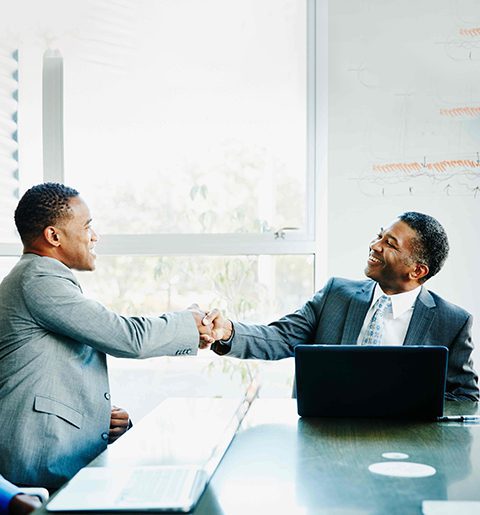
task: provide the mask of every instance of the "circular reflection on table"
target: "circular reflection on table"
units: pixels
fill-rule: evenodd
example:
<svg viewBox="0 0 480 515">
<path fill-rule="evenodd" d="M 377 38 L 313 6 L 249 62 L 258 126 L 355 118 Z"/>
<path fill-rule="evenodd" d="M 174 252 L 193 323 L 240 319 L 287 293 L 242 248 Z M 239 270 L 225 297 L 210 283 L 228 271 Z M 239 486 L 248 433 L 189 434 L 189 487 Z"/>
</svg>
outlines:
<svg viewBox="0 0 480 515">
<path fill-rule="evenodd" d="M 371 473 L 387 476 L 413 478 L 417 478 L 433 476 L 436 472 L 435 468 L 428 465 L 410 462 L 381 462 L 372 464 L 367 468 Z"/>
<path fill-rule="evenodd" d="M 409 455 L 404 453 L 398 452 L 386 452 L 382 454 L 382 457 L 386 459 L 397 460 L 409 459 Z"/>
</svg>

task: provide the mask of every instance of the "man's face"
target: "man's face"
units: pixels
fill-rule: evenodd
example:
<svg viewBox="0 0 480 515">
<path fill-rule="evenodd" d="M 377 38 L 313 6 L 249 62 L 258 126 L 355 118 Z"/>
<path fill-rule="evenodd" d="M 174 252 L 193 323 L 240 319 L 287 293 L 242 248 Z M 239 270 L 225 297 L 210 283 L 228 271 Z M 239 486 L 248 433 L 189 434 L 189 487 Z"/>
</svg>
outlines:
<svg viewBox="0 0 480 515">
<path fill-rule="evenodd" d="M 399 220 L 395 220 L 390 226 L 385 229 L 382 228 L 377 237 L 369 245 L 370 250 L 365 273 L 368 277 L 378 282 L 384 292 L 388 294 L 393 294 L 408 291 L 416 287 L 420 284 L 415 277 L 415 272 L 418 267 L 413 255 L 413 244 L 417 236 L 416 232 L 405 223 Z"/>
<path fill-rule="evenodd" d="M 81 271 L 94 271 L 96 256 L 94 248 L 98 238 L 91 224 L 92 220 L 88 207 L 80 197 L 74 197 L 69 200 L 70 212 L 70 216 L 61 221 L 57 224 L 57 228 L 60 244 L 58 248 L 59 256 L 60 261 L 70 268 Z"/>
</svg>

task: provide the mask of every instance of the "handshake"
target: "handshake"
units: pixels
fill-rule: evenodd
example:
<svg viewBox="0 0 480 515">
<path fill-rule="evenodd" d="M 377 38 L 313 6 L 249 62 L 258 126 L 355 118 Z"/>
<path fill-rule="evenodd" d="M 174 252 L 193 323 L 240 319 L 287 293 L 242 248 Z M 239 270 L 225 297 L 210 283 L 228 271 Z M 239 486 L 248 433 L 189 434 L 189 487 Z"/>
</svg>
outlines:
<svg viewBox="0 0 480 515">
<path fill-rule="evenodd" d="M 228 340 L 231 336 L 233 328 L 232 323 L 230 320 L 224 318 L 221 312 L 215 308 L 207 312 L 200 309 L 200 308 L 197 304 L 193 304 L 186 309 L 192 313 L 199 333 L 199 348 L 202 349 L 208 348 L 211 344 L 218 340 Z"/>
</svg>

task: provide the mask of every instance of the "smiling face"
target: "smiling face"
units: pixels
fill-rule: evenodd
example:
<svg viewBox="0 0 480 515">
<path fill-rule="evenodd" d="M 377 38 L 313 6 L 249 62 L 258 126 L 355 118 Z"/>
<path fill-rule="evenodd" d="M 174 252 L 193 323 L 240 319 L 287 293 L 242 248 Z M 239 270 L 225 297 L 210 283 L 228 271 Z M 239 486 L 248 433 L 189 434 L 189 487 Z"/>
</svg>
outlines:
<svg viewBox="0 0 480 515">
<path fill-rule="evenodd" d="M 69 215 L 62 219 L 55 227 L 55 236 L 57 240 L 57 258 L 69 268 L 81 271 L 93 271 L 95 267 L 96 254 L 94 248 L 98 238 L 96 233 L 92 227 L 92 219 L 88 207 L 78 195 L 69 200 Z"/>
<path fill-rule="evenodd" d="M 414 249 L 418 239 L 416 232 L 403 221 L 396 220 L 389 227 L 381 230 L 377 236 L 370 244 L 370 250 L 365 273 L 368 277 L 379 283 L 383 291 L 390 295 L 412 290 L 421 284 L 421 279 L 428 274 L 428 265 L 416 262 Z"/>
</svg>

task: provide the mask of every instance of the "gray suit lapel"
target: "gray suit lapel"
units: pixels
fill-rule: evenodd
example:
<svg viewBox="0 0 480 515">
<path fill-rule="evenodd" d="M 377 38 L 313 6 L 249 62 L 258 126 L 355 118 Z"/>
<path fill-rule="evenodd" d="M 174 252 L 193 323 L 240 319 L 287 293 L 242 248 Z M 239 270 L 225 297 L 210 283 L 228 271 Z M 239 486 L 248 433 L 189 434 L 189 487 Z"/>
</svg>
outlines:
<svg viewBox="0 0 480 515">
<path fill-rule="evenodd" d="M 348 308 L 342 336 L 341 343 L 351 345 L 356 343 L 366 315 L 370 306 L 374 288 L 376 284 L 374 281 L 368 281 L 365 285 L 353 294 Z"/>
<path fill-rule="evenodd" d="M 432 297 L 426 288 L 422 287 L 414 306 L 412 317 L 404 341 L 404 345 L 422 345 L 430 327 L 436 315 L 436 305 Z"/>
</svg>

